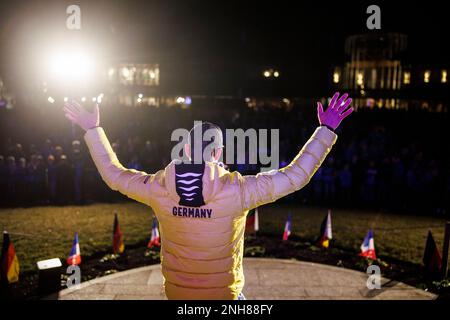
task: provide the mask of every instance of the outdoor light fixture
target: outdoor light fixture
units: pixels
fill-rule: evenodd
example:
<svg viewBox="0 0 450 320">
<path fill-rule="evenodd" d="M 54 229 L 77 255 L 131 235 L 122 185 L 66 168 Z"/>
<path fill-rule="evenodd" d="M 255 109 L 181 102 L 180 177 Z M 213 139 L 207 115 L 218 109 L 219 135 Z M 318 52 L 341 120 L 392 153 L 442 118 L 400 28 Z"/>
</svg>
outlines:
<svg viewBox="0 0 450 320">
<path fill-rule="evenodd" d="M 185 102 L 185 98 L 183 97 L 177 97 L 176 102 L 180 104 L 184 103 Z"/>
<path fill-rule="evenodd" d="M 362 73 L 358 73 L 357 76 L 357 84 L 360 86 L 364 85 L 363 84 L 363 75 Z"/>
<path fill-rule="evenodd" d="M 262 74 L 265 78 L 269 78 L 271 77 L 278 78 L 280 76 L 280 72 L 278 70 L 270 69 L 266 69 L 268 70 L 264 70 Z"/>
<path fill-rule="evenodd" d="M 441 82 L 443 83 L 447 83 L 447 70 L 442 70 L 441 75 Z"/>
<path fill-rule="evenodd" d="M 336 71 L 333 75 L 333 83 L 337 84 L 338 82 L 339 84 L 340 76 L 338 72 L 337 72 Z"/>
<path fill-rule="evenodd" d="M 101 103 L 104 96 L 104 94 L 102 93 L 100 93 L 97 98 L 97 103 Z"/>
<path fill-rule="evenodd" d="M 424 81 L 425 83 L 429 83 L 430 81 L 431 72 L 428 70 L 424 72 Z"/>
<path fill-rule="evenodd" d="M 52 258 L 54 259 L 42 260 L 37 262 L 37 267 L 39 271 L 39 279 L 38 284 L 40 294 L 48 294 L 56 292 L 60 289 L 61 285 L 61 278 L 62 264 L 60 258 Z"/>
<path fill-rule="evenodd" d="M 405 72 L 403 75 L 403 83 L 406 84 L 410 84 L 410 76 L 411 76 L 410 72 Z"/>
</svg>

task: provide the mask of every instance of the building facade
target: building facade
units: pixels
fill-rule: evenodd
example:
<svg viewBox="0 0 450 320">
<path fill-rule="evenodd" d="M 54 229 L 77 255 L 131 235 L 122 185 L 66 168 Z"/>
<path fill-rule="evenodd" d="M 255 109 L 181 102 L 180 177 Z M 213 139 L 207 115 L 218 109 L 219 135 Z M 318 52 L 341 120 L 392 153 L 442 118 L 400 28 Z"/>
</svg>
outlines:
<svg viewBox="0 0 450 320">
<path fill-rule="evenodd" d="M 332 87 L 337 90 L 350 91 L 355 98 L 355 106 L 359 108 L 366 108 L 411 109 L 424 109 L 439 112 L 449 112 L 448 97 L 449 84 L 448 77 L 448 66 L 438 66 L 431 63 L 424 64 L 411 61 L 408 56 L 408 39 L 406 35 L 398 33 L 370 33 L 350 36 L 345 40 L 345 50 L 346 60 L 343 65 L 335 67 L 331 76 Z"/>
</svg>

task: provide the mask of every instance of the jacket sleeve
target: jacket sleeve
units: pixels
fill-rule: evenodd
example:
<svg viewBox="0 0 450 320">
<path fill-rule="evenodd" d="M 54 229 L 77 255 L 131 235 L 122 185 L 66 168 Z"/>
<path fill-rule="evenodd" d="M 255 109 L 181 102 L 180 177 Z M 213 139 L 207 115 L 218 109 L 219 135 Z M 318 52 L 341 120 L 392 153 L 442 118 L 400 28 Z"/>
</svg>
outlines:
<svg viewBox="0 0 450 320">
<path fill-rule="evenodd" d="M 113 190 L 118 191 L 130 198 L 149 205 L 150 197 L 149 187 L 146 182 L 154 175 L 148 175 L 147 173 L 131 169 L 127 169 L 122 166 L 112 148 L 107 138 L 103 128 L 97 127 L 98 128 L 88 130 L 84 137 L 93 160 L 102 178 L 109 187 Z"/>
<path fill-rule="evenodd" d="M 254 176 L 243 176 L 240 181 L 241 197 L 243 210 L 249 210 L 270 202 L 276 201 L 278 199 L 296 191 L 304 187 L 310 180 L 322 163 L 331 149 L 337 138 L 336 134 L 324 126 L 317 128 L 311 137 L 291 163 L 287 166 L 278 170 L 260 173 Z"/>
</svg>

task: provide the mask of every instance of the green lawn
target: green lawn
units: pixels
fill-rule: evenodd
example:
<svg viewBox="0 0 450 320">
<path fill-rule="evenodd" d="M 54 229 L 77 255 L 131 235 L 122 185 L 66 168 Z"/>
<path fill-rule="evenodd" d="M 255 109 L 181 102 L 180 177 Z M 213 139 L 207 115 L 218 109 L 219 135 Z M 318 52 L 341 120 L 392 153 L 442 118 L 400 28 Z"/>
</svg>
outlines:
<svg viewBox="0 0 450 320">
<path fill-rule="evenodd" d="M 120 226 L 123 233 L 125 244 L 133 244 L 145 240 L 150 235 L 153 212 L 150 208 L 140 204 L 131 202 L 118 204 L 98 204 L 85 206 L 43 207 L 8 209 L 0 209 L 0 230 L 8 230 L 14 244 L 22 272 L 36 270 L 36 261 L 49 258 L 58 257 L 65 260 L 70 251 L 75 231 L 78 231 L 82 256 L 88 256 L 100 251 L 111 251 L 112 245 L 112 234 L 115 209 L 118 214 Z"/>
<path fill-rule="evenodd" d="M 369 228 L 373 228 L 376 251 L 379 257 L 388 257 L 414 263 L 422 263 L 422 259 L 428 230 L 431 230 L 438 245 L 442 249 L 445 219 L 433 217 L 389 214 L 385 213 L 337 209 L 332 211 L 332 217 L 333 245 L 358 253 L 362 242 Z M 321 223 L 327 213 L 327 209 L 298 207 L 292 206 L 279 206 L 273 205 L 263 207 L 259 210 L 260 224 L 261 231 L 276 233 L 281 237 L 288 212 L 292 212 L 292 233 L 306 240 L 314 241 L 318 237 Z"/>
<path fill-rule="evenodd" d="M 16 209 L 0 209 L 0 229 L 9 231 L 19 259 L 22 272 L 36 271 L 36 261 L 54 257 L 66 258 L 70 250 L 75 230 L 78 231 L 82 256 L 86 257 L 97 252 L 111 251 L 112 231 L 114 211 L 118 212 L 121 228 L 124 234 L 125 244 L 136 244 L 149 238 L 151 229 L 152 209 L 137 203 L 122 203 L 120 204 L 99 204 L 84 206 L 18 208 Z M 345 210 L 332 210 L 332 217 L 334 245 L 357 253 L 368 228 L 372 227 L 374 231 L 375 243 L 378 255 L 416 263 L 421 263 L 427 232 L 432 230 L 438 245 L 441 246 L 444 228 L 444 219 Z M 289 211 L 293 213 L 292 233 L 306 240 L 312 240 L 317 237 L 321 222 L 326 213 L 326 209 L 273 205 L 263 206 L 259 211 L 260 232 L 282 236 L 285 220 Z"/>
</svg>

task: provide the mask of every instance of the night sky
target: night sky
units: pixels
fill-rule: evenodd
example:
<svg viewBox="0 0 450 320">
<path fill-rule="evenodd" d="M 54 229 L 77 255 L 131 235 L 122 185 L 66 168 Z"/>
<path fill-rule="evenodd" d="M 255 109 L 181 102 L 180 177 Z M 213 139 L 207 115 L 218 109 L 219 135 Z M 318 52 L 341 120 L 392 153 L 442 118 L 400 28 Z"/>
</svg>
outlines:
<svg viewBox="0 0 450 320">
<path fill-rule="evenodd" d="M 416 64 L 449 64 L 450 51 L 448 43 L 450 26 L 449 14 L 444 1 L 428 1 L 419 3 L 411 1 L 241 1 L 127 1 L 123 0 L 75 1 L 1 1 L 0 5 L 0 73 L 6 80 L 23 76 L 28 62 L 33 59 L 33 54 L 42 42 L 73 37 L 76 32 L 78 37 L 88 39 L 102 50 L 102 56 L 106 59 L 164 60 L 175 66 L 186 64 L 200 64 L 209 66 L 221 78 L 220 70 L 255 65 L 273 65 L 281 68 L 283 74 L 291 75 L 283 85 L 298 86 L 310 91 L 327 85 L 331 66 L 344 62 L 344 40 L 346 36 L 357 33 L 374 32 L 366 29 L 366 7 L 371 4 L 380 5 L 382 15 L 382 32 L 403 32 L 409 36 L 409 59 Z M 68 31 L 65 27 L 65 8 L 70 4 L 80 4 L 82 12 L 82 31 Z"/>
</svg>

